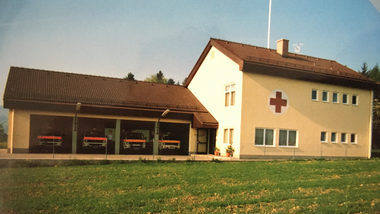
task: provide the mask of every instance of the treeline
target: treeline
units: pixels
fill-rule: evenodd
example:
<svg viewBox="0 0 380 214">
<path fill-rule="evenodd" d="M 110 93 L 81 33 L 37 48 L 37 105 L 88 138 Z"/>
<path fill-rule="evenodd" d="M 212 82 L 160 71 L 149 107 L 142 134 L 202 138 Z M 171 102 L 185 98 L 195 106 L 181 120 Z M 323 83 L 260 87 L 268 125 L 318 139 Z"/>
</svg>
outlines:
<svg viewBox="0 0 380 214">
<path fill-rule="evenodd" d="M 184 79 L 181 84 L 178 80 L 177 83 L 174 79 L 170 78 L 169 79 L 165 78 L 163 72 L 160 70 L 157 74 L 153 74 L 149 77 L 145 78 L 144 81 L 149 82 L 166 84 L 171 85 L 184 85 L 185 81 L 186 83 L 187 78 Z M 133 73 L 129 72 L 123 79 L 128 79 L 126 80 L 134 81 L 136 80 Z"/>
</svg>

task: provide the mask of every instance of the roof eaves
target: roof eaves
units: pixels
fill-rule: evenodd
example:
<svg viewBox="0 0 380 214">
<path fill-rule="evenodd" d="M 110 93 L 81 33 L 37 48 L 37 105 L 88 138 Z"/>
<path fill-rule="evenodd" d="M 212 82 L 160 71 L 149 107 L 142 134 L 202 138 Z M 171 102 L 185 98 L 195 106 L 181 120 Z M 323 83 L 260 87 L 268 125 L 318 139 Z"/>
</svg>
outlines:
<svg viewBox="0 0 380 214">
<path fill-rule="evenodd" d="M 194 66 L 187 79 L 184 85 L 187 88 L 191 81 L 193 79 L 199 68 L 203 62 L 211 48 L 214 47 L 216 48 L 232 60 L 239 65 L 239 69 L 242 70 L 244 62 L 245 61 L 226 48 L 221 44 L 219 42 L 223 43 L 224 42 L 228 43 L 228 41 L 218 40 L 217 42 L 217 39 L 211 38 Z"/>
<path fill-rule="evenodd" d="M 338 71 L 330 71 L 325 69 L 315 68 L 314 67 L 306 68 L 308 66 L 298 65 L 296 64 L 286 65 L 287 63 L 275 61 L 277 63 L 269 63 L 270 60 L 266 59 L 262 59 L 257 61 L 244 61 L 244 65 L 242 71 L 258 73 L 262 74 L 301 80 L 319 82 L 329 84 L 338 83 L 347 87 L 352 87 L 365 89 L 369 89 L 373 90 L 380 89 L 380 84 L 372 80 L 365 78 L 358 78 L 359 74 L 344 73 L 344 75 Z M 355 85 L 348 84 L 350 83 L 355 83 Z"/>
</svg>

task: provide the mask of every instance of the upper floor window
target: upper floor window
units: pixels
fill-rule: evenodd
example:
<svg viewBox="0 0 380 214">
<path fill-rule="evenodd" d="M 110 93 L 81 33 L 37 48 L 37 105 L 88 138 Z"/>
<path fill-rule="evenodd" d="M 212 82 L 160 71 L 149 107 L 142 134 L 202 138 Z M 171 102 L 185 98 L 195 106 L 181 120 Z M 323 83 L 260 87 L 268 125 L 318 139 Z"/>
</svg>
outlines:
<svg viewBox="0 0 380 214">
<path fill-rule="evenodd" d="M 346 143 L 346 138 L 347 134 L 345 133 L 341 133 L 341 143 Z"/>
<path fill-rule="evenodd" d="M 337 141 L 336 137 L 337 139 L 337 133 L 336 132 L 332 132 L 331 135 L 331 141 L 332 143 L 336 143 Z"/>
<path fill-rule="evenodd" d="M 333 100 L 333 103 L 338 103 L 338 93 L 337 92 L 333 92 L 333 98 L 332 96 Z"/>
<path fill-rule="evenodd" d="M 322 131 L 321 134 L 320 138 L 321 142 L 327 142 L 327 132 Z"/>
<path fill-rule="evenodd" d="M 317 101 L 318 99 L 318 90 L 313 89 L 312 92 L 312 99 L 313 101 Z"/>
<path fill-rule="evenodd" d="M 328 95 L 328 91 L 323 91 L 322 96 L 322 101 L 324 102 L 328 102 L 328 97 L 329 99 Z"/>
<path fill-rule="evenodd" d="M 348 95 L 347 94 L 343 94 L 342 99 L 342 103 L 344 104 L 348 104 Z"/>
<path fill-rule="evenodd" d="M 353 132 L 350 136 L 350 141 L 352 144 L 356 144 L 357 142 L 357 135 L 354 133 Z"/>
<path fill-rule="evenodd" d="M 358 105 L 358 96 L 356 95 L 352 95 L 352 105 Z"/>
<path fill-rule="evenodd" d="M 235 83 L 233 83 L 231 84 L 225 85 L 225 107 L 232 106 L 236 105 L 235 104 Z"/>
</svg>

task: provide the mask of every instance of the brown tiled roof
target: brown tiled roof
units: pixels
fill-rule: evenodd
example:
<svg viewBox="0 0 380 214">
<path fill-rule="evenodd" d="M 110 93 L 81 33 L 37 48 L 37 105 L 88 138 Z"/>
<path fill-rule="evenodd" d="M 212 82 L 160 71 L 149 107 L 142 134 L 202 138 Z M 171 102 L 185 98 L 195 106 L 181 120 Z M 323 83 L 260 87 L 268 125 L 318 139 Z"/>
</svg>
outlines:
<svg viewBox="0 0 380 214">
<path fill-rule="evenodd" d="M 215 47 L 239 65 L 241 71 L 254 72 L 259 72 L 263 74 L 276 75 L 312 81 L 324 82 L 330 84 L 340 83 L 341 80 L 348 80 L 346 87 L 347 86 L 376 89 L 380 86 L 376 82 L 355 71 L 332 60 L 323 59 L 294 53 L 290 53 L 286 56 L 279 55 L 276 50 L 223 40 L 211 38 L 195 66 L 189 76 L 185 85 L 186 88 L 191 81 L 211 47 Z M 276 72 L 273 68 L 281 68 L 281 71 Z M 354 82 L 361 83 L 359 84 L 351 84 Z M 256 70 L 260 67 L 260 71 Z M 333 81 L 330 79 L 336 79 Z"/>
<path fill-rule="evenodd" d="M 40 102 L 47 102 L 70 103 L 75 104 L 78 102 L 85 104 L 109 106 L 132 107 L 146 109 L 159 109 L 163 110 L 169 108 L 173 111 L 194 112 L 199 112 L 208 113 L 207 110 L 188 89 L 181 86 L 159 84 L 140 81 L 130 81 L 122 79 L 87 75 L 59 72 L 34 69 L 15 67 L 11 67 L 9 73 L 4 96 L 4 104 L 5 108 L 8 100 L 16 100 Z"/>
</svg>

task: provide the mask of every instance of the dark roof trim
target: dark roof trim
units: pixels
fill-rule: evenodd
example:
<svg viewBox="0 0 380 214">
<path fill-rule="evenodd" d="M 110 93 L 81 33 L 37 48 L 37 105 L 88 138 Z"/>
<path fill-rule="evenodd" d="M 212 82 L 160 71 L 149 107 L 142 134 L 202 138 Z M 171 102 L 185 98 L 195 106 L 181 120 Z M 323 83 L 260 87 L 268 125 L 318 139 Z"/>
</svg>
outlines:
<svg viewBox="0 0 380 214">
<path fill-rule="evenodd" d="M 213 128 L 217 129 L 218 127 L 218 123 L 210 114 L 206 115 L 209 117 L 203 117 L 202 114 L 198 113 L 194 113 L 193 120 L 193 128 Z"/>
<path fill-rule="evenodd" d="M 147 109 L 127 107 L 120 107 L 97 105 L 90 105 L 82 104 L 80 110 L 77 112 L 83 114 L 106 115 L 123 116 L 140 117 L 144 117 L 159 118 L 162 113 L 165 109 L 160 110 L 154 109 Z M 8 100 L 4 108 L 29 110 L 68 113 L 74 114 L 75 110 L 76 104 L 61 103 L 53 102 L 42 102 L 19 100 Z M 193 112 L 188 112 L 178 111 L 171 111 L 167 118 L 193 120 Z"/>
<path fill-rule="evenodd" d="M 195 75 L 201 65 L 206 57 L 212 46 L 210 45 L 211 41 L 211 39 L 206 46 L 202 53 L 198 59 L 192 70 L 186 80 L 186 81 L 183 86 L 187 88 L 189 84 Z"/>
<path fill-rule="evenodd" d="M 70 103 L 54 102 L 42 101 L 28 100 L 10 99 L 6 99 L 8 100 L 4 100 L 3 107 L 3 108 L 10 109 L 32 109 L 28 107 L 30 106 L 34 106 L 33 107 L 39 106 L 40 107 L 44 105 L 49 106 L 61 106 L 60 110 L 61 109 L 62 109 L 66 110 L 63 112 L 75 112 L 76 104 L 77 103 Z M 112 106 L 101 105 L 85 104 L 81 103 L 81 109 L 84 108 L 99 108 L 113 110 L 111 109 L 132 110 L 136 110 L 153 112 L 157 112 L 161 113 L 167 109 L 167 108 L 156 109 L 144 108 L 134 107 Z M 171 114 L 172 113 L 193 114 L 195 112 L 191 111 L 185 111 L 171 110 Z M 209 112 L 204 112 L 207 113 Z"/>
<path fill-rule="evenodd" d="M 318 73 L 301 69 L 284 67 L 265 64 L 261 63 L 245 62 L 242 71 L 246 72 L 250 72 L 259 74 L 268 75 L 299 80 L 306 81 L 316 82 L 326 84 L 338 85 L 346 87 L 350 87 L 355 88 L 371 90 L 377 90 L 380 88 L 380 84 L 374 81 L 369 81 L 365 79 L 361 80 L 357 79 L 354 79 L 349 76 L 345 77 L 341 76 L 338 76 L 326 73 Z"/>
<path fill-rule="evenodd" d="M 213 46 L 239 65 L 239 69 L 244 72 L 248 72 L 261 73 L 261 74 L 277 76 L 299 80 L 316 82 L 343 86 L 371 90 L 376 90 L 380 89 L 380 84 L 359 74 L 349 73 L 337 70 L 329 70 L 313 67 L 277 61 L 268 59 L 262 59 L 255 57 L 249 56 L 245 59 L 242 59 L 231 51 L 221 45 L 223 44 L 234 44 L 236 43 L 223 40 L 219 40 L 211 38 L 189 75 L 183 87 L 188 87 L 190 83 L 212 47 Z M 331 61 L 330 59 L 325 61 Z M 223 43 L 221 44 L 218 41 Z"/>
</svg>

